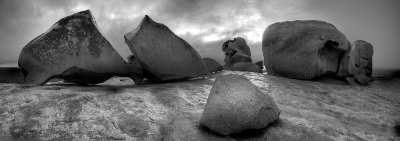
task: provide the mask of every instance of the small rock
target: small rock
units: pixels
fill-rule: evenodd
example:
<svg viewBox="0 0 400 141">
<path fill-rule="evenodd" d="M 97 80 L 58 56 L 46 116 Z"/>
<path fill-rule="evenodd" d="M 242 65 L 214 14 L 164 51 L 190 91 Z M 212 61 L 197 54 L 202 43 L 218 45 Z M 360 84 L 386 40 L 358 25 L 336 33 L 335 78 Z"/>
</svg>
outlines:
<svg viewBox="0 0 400 141">
<path fill-rule="evenodd" d="M 130 68 L 123 59 L 105 38 L 98 29 L 94 19 L 90 11 L 86 10 L 66 17 L 60 20 L 56 23 L 46 32 L 37 37 L 31 41 L 22 49 L 18 62 L 19 67 L 27 71 L 26 83 L 34 83 L 38 84 L 42 83 L 51 76 L 59 74 L 72 67 L 75 66 L 91 72 L 102 73 L 119 73 L 124 74 L 130 72 Z"/>
<path fill-rule="evenodd" d="M 351 57 L 353 62 L 351 65 L 355 64 L 354 65 L 354 66 L 349 67 L 350 71 L 354 74 L 355 80 L 360 84 L 365 85 L 372 81 L 373 80 L 372 73 L 372 57 L 374 52 L 373 50 L 373 46 L 369 43 L 365 41 L 359 40 L 358 40 L 353 43 L 351 51 Z"/>
<path fill-rule="evenodd" d="M 239 62 L 252 62 L 251 56 L 251 52 L 249 47 L 246 42 L 244 38 L 240 37 L 236 37 L 238 38 L 234 38 L 234 40 L 229 40 L 223 43 L 222 50 L 223 52 L 224 50 L 225 56 L 224 63 L 225 61 L 224 69 L 229 70 L 231 70 L 234 64 L 238 63 Z"/>
<path fill-rule="evenodd" d="M 262 69 L 257 65 L 250 62 L 239 62 L 235 64 L 234 65 L 232 69 L 234 71 L 244 71 L 253 72 L 262 73 Z"/>
<path fill-rule="evenodd" d="M 217 72 L 223 70 L 223 69 L 222 65 L 215 60 L 210 58 L 203 58 L 203 61 L 205 65 L 210 73 L 215 72 Z"/>
<path fill-rule="evenodd" d="M 272 24 L 264 31 L 262 43 L 262 47 L 264 58 L 264 64 L 268 73 L 274 75 L 297 79 L 311 79 L 315 77 L 321 76 L 327 73 L 336 73 L 340 65 L 341 56 L 350 50 L 347 38 L 331 24 L 321 21 L 315 21 L 292 21 Z"/>
<path fill-rule="evenodd" d="M 238 133 L 244 130 L 251 129 L 260 129 L 265 127 L 272 122 L 279 118 L 280 111 L 270 96 L 261 92 L 254 84 L 244 77 L 239 75 L 230 74 L 228 75 L 222 75 L 217 77 L 210 92 L 205 108 L 200 121 L 200 124 L 207 127 L 212 130 L 223 135 L 227 135 L 233 133 Z"/>
<path fill-rule="evenodd" d="M 261 68 L 262 70 L 264 67 L 263 61 L 256 61 L 258 62 L 254 63 L 255 64 Z"/>
<path fill-rule="evenodd" d="M 136 29 L 124 35 L 125 40 L 133 54 L 133 60 L 129 62 L 137 62 L 138 66 L 133 67 L 140 70 L 138 75 L 142 75 L 146 78 L 150 78 L 154 80 L 161 81 L 175 80 L 202 77 L 209 74 L 206 67 L 197 51 L 192 48 L 187 42 L 173 33 L 168 27 L 163 24 L 153 21 L 147 14 Z"/>
</svg>

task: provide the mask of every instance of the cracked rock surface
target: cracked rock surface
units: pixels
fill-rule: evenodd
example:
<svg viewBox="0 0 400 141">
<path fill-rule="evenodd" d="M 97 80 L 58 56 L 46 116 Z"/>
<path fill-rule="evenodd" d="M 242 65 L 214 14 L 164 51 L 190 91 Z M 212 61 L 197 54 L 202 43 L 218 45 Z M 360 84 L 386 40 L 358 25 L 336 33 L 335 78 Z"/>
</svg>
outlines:
<svg viewBox="0 0 400 141">
<path fill-rule="evenodd" d="M 133 85 L 134 83 L 131 79 L 122 77 L 115 77 L 95 86 L 80 86 L 56 82 L 43 86 L 24 84 L 10 84 L 0 83 L 0 140 L 32 140 L 36 141 L 55 140 L 77 140 L 81 141 L 96 140 L 164 140 L 168 141 L 181 140 L 191 140 L 195 141 L 214 140 L 230 141 L 239 140 L 302 140 L 306 141 L 337 140 L 400 140 L 393 127 L 400 118 L 400 98 L 398 85 L 387 83 L 378 79 L 368 86 L 348 85 L 338 85 L 291 79 L 250 72 L 240 72 L 223 71 L 212 74 L 205 79 L 200 79 L 182 82 L 159 84 Z M 247 132 L 223 136 L 200 126 L 200 121 L 208 96 L 216 77 L 229 74 L 235 74 L 244 76 L 259 88 L 261 92 L 272 97 L 281 112 L 278 120 L 266 128 Z"/>
</svg>

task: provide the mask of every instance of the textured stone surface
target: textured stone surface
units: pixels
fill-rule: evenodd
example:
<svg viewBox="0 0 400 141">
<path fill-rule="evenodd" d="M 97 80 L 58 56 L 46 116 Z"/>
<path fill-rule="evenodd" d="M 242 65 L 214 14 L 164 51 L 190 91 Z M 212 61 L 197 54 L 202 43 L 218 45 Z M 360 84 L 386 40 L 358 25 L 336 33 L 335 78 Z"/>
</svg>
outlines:
<svg viewBox="0 0 400 141">
<path fill-rule="evenodd" d="M 188 43 L 173 33 L 168 27 L 163 24 L 153 21 L 147 14 L 142 20 L 138 27 L 124 36 L 126 42 L 134 55 L 134 59 L 140 64 L 141 74 L 145 77 L 160 81 L 194 78 L 204 76 L 208 74 L 207 69 L 197 51 L 192 48 Z"/>
<path fill-rule="evenodd" d="M 217 72 L 223 70 L 223 68 L 221 64 L 215 60 L 210 58 L 203 58 L 203 61 L 205 65 L 207 68 L 207 69 L 210 73 L 215 72 Z"/>
<path fill-rule="evenodd" d="M 349 67 L 351 68 L 350 72 L 353 72 L 355 80 L 359 83 L 362 84 L 367 84 L 371 81 L 373 80 L 372 75 L 372 59 L 374 51 L 373 50 L 373 46 L 369 43 L 365 41 L 359 40 L 358 40 L 353 43 L 351 51 L 351 56 L 354 66 Z"/>
<path fill-rule="evenodd" d="M 85 70 L 100 73 L 126 73 L 130 71 L 129 67 L 117 52 L 98 30 L 94 19 L 90 11 L 86 10 L 66 17 L 60 20 L 56 23 L 47 31 L 31 41 L 22 49 L 18 62 L 19 67 L 27 71 L 26 83 L 34 83 L 38 84 L 43 82 L 52 75 L 57 75 L 70 68 L 76 66 Z"/>
<path fill-rule="evenodd" d="M 133 81 L 128 78 L 119 77 L 110 79 L 98 85 L 85 87 L 55 82 L 49 85 L 42 86 L 23 84 L 0 84 L 0 139 L 13 141 L 13 136 L 20 140 L 25 137 L 29 139 L 24 140 L 77 140 L 81 141 L 96 140 L 162 140 L 168 141 L 181 140 L 201 141 L 208 140 L 242 140 L 246 141 L 261 140 L 299 140 L 310 141 L 333 140 L 396 140 L 400 139 L 394 132 L 395 121 L 400 120 L 400 89 L 397 83 L 387 83 L 378 79 L 368 86 L 348 85 L 336 85 L 291 79 L 248 72 L 240 72 L 223 71 L 213 74 L 204 79 L 172 83 L 145 85 L 134 85 Z M 226 136 L 222 136 L 200 126 L 199 122 L 213 83 L 218 75 L 235 74 L 244 76 L 259 88 L 262 92 L 271 96 L 281 111 L 278 121 L 264 129 Z"/>
<path fill-rule="evenodd" d="M 265 128 L 266 126 L 279 118 L 280 111 L 271 97 L 267 94 L 262 93 L 259 89 L 246 78 L 243 76 L 230 74 L 228 75 L 222 75 L 216 78 L 211 90 L 201 118 L 200 123 L 214 131 L 223 135 L 227 135 L 244 131 L 244 130 Z"/>
<path fill-rule="evenodd" d="M 232 68 L 232 71 L 244 71 L 253 72 L 262 73 L 262 69 L 257 65 L 250 62 L 239 62 L 235 64 L 234 64 Z"/>
<path fill-rule="evenodd" d="M 225 56 L 224 63 L 225 61 L 224 69 L 229 70 L 231 70 L 234 64 L 238 63 L 239 62 L 252 62 L 251 56 L 251 52 L 249 47 L 246 42 L 244 38 L 240 37 L 236 37 L 238 38 L 234 38 L 234 40 L 229 40 L 223 43 L 222 50 L 224 52 Z"/>
<path fill-rule="evenodd" d="M 340 66 L 341 56 L 350 49 L 346 37 L 331 24 L 320 21 L 291 21 L 287 22 L 276 23 L 269 26 L 264 32 L 263 36 L 262 47 L 264 58 L 264 63 L 269 74 L 298 79 L 309 79 L 329 73 L 336 74 L 338 69 Z"/>
</svg>

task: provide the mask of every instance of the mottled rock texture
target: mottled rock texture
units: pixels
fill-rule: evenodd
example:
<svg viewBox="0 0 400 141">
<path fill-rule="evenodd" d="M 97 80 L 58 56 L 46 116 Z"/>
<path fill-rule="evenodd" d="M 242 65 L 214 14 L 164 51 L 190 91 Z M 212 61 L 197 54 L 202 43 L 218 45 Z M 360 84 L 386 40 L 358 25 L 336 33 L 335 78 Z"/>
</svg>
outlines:
<svg viewBox="0 0 400 141">
<path fill-rule="evenodd" d="M 210 58 L 203 58 L 203 61 L 209 72 L 209 73 L 216 72 L 223 70 L 223 68 L 221 64 L 215 60 Z"/>
<path fill-rule="evenodd" d="M 257 65 L 250 62 L 239 62 L 235 64 L 234 64 L 232 68 L 232 71 L 244 71 L 253 72 L 262 73 L 262 69 Z"/>
<path fill-rule="evenodd" d="M 223 135 L 227 135 L 244 131 L 244 130 L 265 128 L 266 126 L 279 118 L 280 111 L 270 96 L 261 92 L 259 89 L 246 78 L 240 75 L 228 74 L 230 75 L 222 75 L 217 77 L 212 87 L 199 124 L 201 124 L 218 133 Z"/>
<path fill-rule="evenodd" d="M 163 81 L 194 78 L 197 77 L 202 77 L 209 74 L 206 67 L 197 51 L 192 48 L 188 43 L 173 33 L 168 27 L 163 24 L 153 21 L 147 14 L 142 20 L 138 27 L 125 35 L 125 41 L 128 45 L 134 56 L 134 59 L 141 65 L 136 68 L 141 69 L 141 73 L 144 77 L 159 81 Z"/>
<path fill-rule="evenodd" d="M 126 63 L 111 45 L 103 36 L 97 28 L 96 23 L 90 11 L 86 10 L 66 17 L 60 20 L 56 23 L 47 31 L 31 41 L 22 49 L 18 62 L 19 67 L 28 72 L 24 83 L 42 83 L 51 76 L 57 75 L 70 68 L 76 66 L 85 70 L 98 73 L 126 73 L 130 71 L 129 67 Z"/>
<path fill-rule="evenodd" d="M 298 79 L 310 79 L 330 73 L 335 75 L 340 67 L 341 56 L 351 49 L 345 36 L 331 24 L 321 21 L 289 21 L 287 22 L 276 23 L 267 27 L 263 34 L 262 47 L 264 58 L 264 63 L 269 74 Z"/>
<path fill-rule="evenodd" d="M 257 73 L 222 71 L 203 79 L 171 83 L 144 85 L 134 85 L 133 81 L 128 78 L 119 77 L 110 79 L 98 85 L 85 87 L 57 82 L 53 82 L 45 86 L 22 84 L 0 84 L 0 140 L 22 140 L 24 137 L 26 141 L 53 140 L 75 140 L 79 141 L 100 140 L 139 140 L 192 141 L 219 140 L 223 141 L 242 140 L 246 141 L 263 140 L 293 140 L 314 141 L 337 140 L 400 140 L 393 128 L 400 117 L 400 89 L 394 84 L 389 87 L 388 83 L 378 80 L 368 86 L 348 85 L 336 85 L 291 79 Z M 278 121 L 264 129 L 226 136 L 222 136 L 200 126 L 199 122 L 209 94 L 216 77 L 229 74 L 236 74 L 244 76 L 259 88 L 262 93 L 270 95 L 281 111 Z"/>
<path fill-rule="evenodd" d="M 352 74 L 353 74 L 356 81 L 361 84 L 369 84 L 367 83 L 373 80 L 372 75 L 372 57 L 374 52 L 373 50 L 373 46 L 369 43 L 365 41 L 359 40 L 358 40 L 353 43 L 351 51 L 351 56 L 353 63 L 351 63 L 351 65 L 355 65 L 350 67 Z"/>
<path fill-rule="evenodd" d="M 264 67 L 263 61 L 258 61 L 253 64 L 255 64 L 261 68 L 262 70 Z"/>
<path fill-rule="evenodd" d="M 244 38 L 240 37 L 238 37 L 231 40 L 225 41 L 222 47 L 222 51 L 224 52 L 225 56 L 224 63 L 225 61 L 224 69 L 229 70 L 231 70 L 234 64 L 238 63 L 239 62 L 252 62 L 251 56 L 251 52 L 249 47 L 246 42 Z"/>
</svg>

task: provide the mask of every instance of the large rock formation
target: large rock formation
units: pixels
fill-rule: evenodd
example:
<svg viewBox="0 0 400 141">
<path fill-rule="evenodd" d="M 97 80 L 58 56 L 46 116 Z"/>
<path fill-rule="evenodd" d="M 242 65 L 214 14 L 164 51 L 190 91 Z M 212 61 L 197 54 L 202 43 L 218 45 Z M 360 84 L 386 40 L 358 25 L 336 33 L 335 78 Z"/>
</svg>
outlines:
<svg viewBox="0 0 400 141">
<path fill-rule="evenodd" d="M 225 61 L 224 69 L 229 70 L 231 70 L 234 64 L 238 63 L 239 62 L 252 62 L 251 56 L 251 52 L 249 47 L 246 42 L 244 38 L 240 37 L 236 37 L 238 38 L 234 38 L 234 40 L 229 40 L 223 43 L 222 50 L 224 52 L 225 56 L 224 63 Z"/>
<path fill-rule="evenodd" d="M 222 65 L 215 60 L 210 58 L 203 58 L 203 61 L 205 65 L 206 66 L 208 71 L 209 71 L 209 73 L 215 72 L 223 70 L 223 69 Z"/>
<path fill-rule="evenodd" d="M 135 61 L 141 65 L 137 68 L 141 69 L 141 75 L 158 81 L 162 81 L 192 78 L 206 76 L 208 72 L 199 54 L 185 41 L 176 35 L 165 25 L 153 21 L 150 17 L 146 15 L 141 22 L 138 27 L 124 36 L 126 42 L 133 53 Z"/>
<path fill-rule="evenodd" d="M 349 44 L 345 36 L 331 24 L 320 21 L 292 21 L 288 22 L 276 23 L 271 25 L 264 31 L 262 43 L 262 47 L 264 58 L 264 63 L 269 74 L 298 79 L 310 79 L 327 74 L 331 74 L 336 75 L 340 67 L 341 56 L 343 56 L 350 48 Z"/>
<path fill-rule="evenodd" d="M 19 57 L 18 64 L 20 68 L 27 72 L 26 83 L 34 83 L 38 84 L 43 82 L 51 76 L 60 74 L 71 67 L 76 66 L 87 71 L 99 73 L 118 73 L 125 74 L 130 72 L 130 68 L 117 52 L 98 30 L 94 19 L 90 11 L 86 10 L 66 17 L 60 20 L 56 23 L 46 32 L 37 37 L 31 41 L 23 48 Z"/>
<path fill-rule="evenodd" d="M 232 68 L 232 71 L 242 71 L 253 72 L 262 73 L 262 69 L 257 65 L 250 62 L 239 62 L 235 64 L 234 64 Z"/>
<path fill-rule="evenodd" d="M 237 133 L 249 129 L 260 129 L 265 127 L 272 122 L 279 118 L 280 111 L 275 104 L 273 99 L 270 96 L 263 93 L 251 82 L 246 78 L 240 75 L 228 74 L 230 75 L 222 75 L 216 78 L 210 93 L 201 118 L 200 123 L 214 131 L 223 135 L 227 135 L 233 133 Z"/>
<path fill-rule="evenodd" d="M 253 64 L 255 64 L 261 68 L 262 70 L 264 67 L 263 61 L 258 61 Z"/>
</svg>

